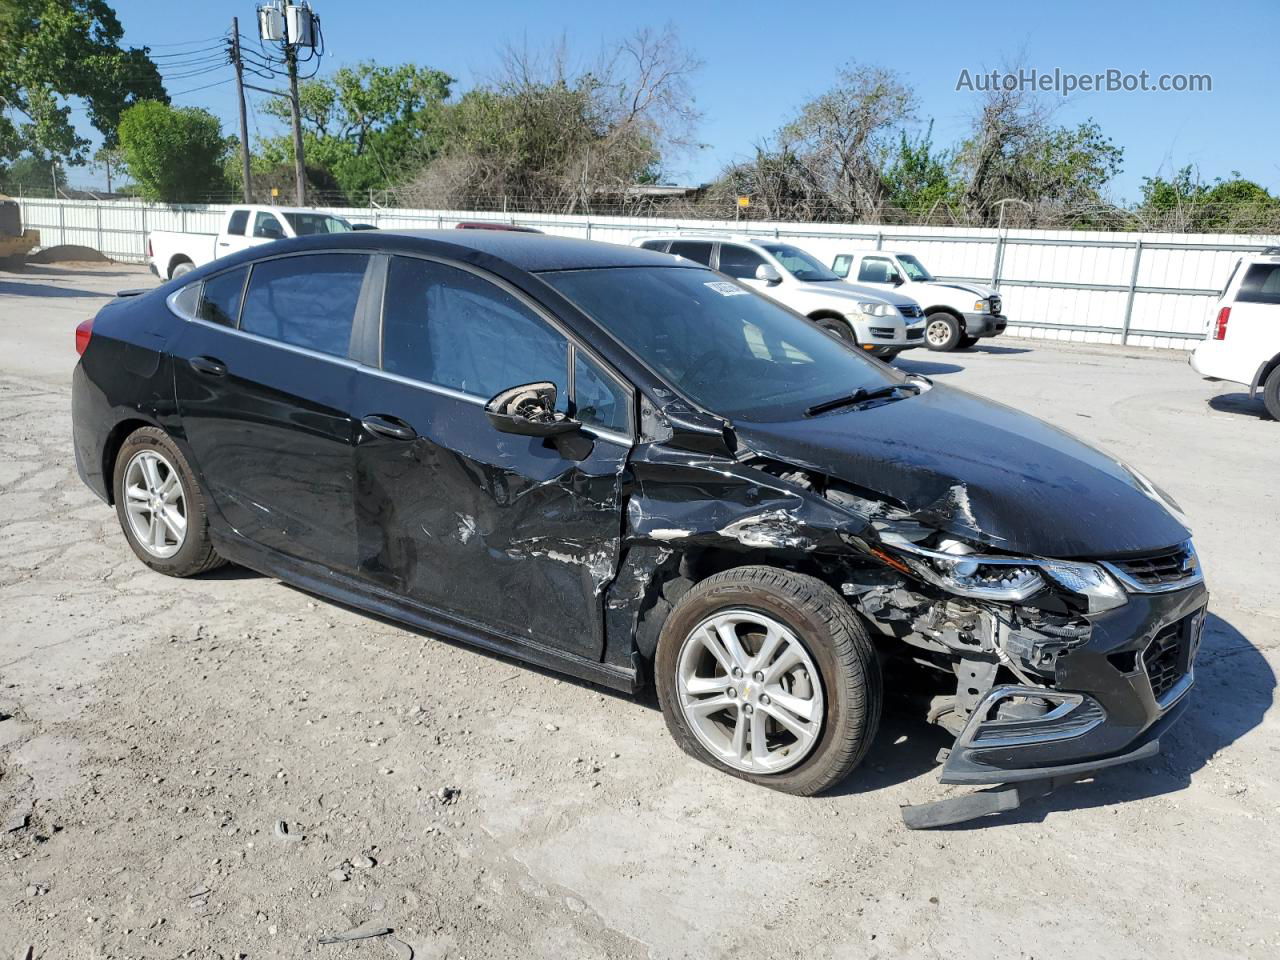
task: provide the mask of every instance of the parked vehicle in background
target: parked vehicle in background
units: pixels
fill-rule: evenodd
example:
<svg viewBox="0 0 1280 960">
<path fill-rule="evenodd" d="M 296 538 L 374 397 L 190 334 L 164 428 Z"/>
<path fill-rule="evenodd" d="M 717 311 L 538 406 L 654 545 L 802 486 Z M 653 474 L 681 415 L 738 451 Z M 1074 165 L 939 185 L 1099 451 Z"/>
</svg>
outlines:
<svg viewBox="0 0 1280 960">
<path fill-rule="evenodd" d="M 928 320 L 926 327 L 926 344 L 930 350 L 947 351 L 972 347 L 980 338 L 993 337 L 1003 333 L 1008 320 L 1002 313 L 1002 298 L 996 289 L 974 283 L 937 281 L 914 255 L 877 250 L 866 250 L 838 254 L 833 261 L 831 272 L 864 288 L 895 290 L 912 297 L 920 303 Z"/>
<path fill-rule="evenodd" d="M 632 241 L 635 246 L 676 255 L 710 267 L 805 316 L 839 338 L 855 344 L 880 359 L 890 360 L 902 351 L 919 346 L 924 340 L 924 315 L 921 307 L 913 298 L 888 290 L 877 290 L 840 282 L 839 278 L 813 256 L 789 243 L 750 237 L 720 237 L 675 235 L 639 237 Z"/>
<path fill-rule="evenodd" d="M 152 231 L 147 238 L 147 258 L 152 271 L 163 280 L 168 280 L 226 255 L 281 239 L 321 234 L 346 233 L 355 229 L 345 218 L 311 209 L 248 205 L 236 207 L 228 211 L 218 234 L 164 231 Z"/>
<path fill-rule="evenodd" d="M 496 221 L 462 221 L 455 224 L 455 229 L 472 230 L 489 230 L 536 234 L 543 234 L 541 230 L 531 227 Z"/>
<path fill-rule="evenodd" d="M 614 244 L 488 231 L 384 231 L 295 239 L 230 257 L 141 295 L 117 299 L 77 329 L 71 405 L 75 460 L 84 482 L 116 510 L 126 540 L 141 562 L 165 575 L 191 576 L 230 560 L 334 600 L 443 636 L 629 691 L 653 683 L 669 729 L 682 749 L 721 772 L 792 794 L 813 795 L 836 784 L 859 764 L 876 737 L 885 673 L 935 693 L 928 717 L 956 737 L 940 773 L 944 783 L 1033 783 L 912 809 L 909 826 L 938 825 L 1016 806 L 1022 789 L 1033 795 L 1109 766 L 1153 757 L 1188 702 L 1208 596 L 1187 527 L 1158 488 L 1126 465 L 1021 412 L 870 360 L 787 308 L 696 262 Z"/>
<path fill-rule="evenodd" d="M 1208 322 L 1205 336 L 1190 357 L 1191 367 L 1208 380 L 1236 382 L 1248 386 L 1251 399 L 1261 392 L 1266 409 L 1274 419 L 1280 420 L 1280 248 L 1273 248 L 1277 252 L 1246 256 L 1238 261 Z"/>
<path fill-rule="evenodd" d="M 23 229 L 19 204 L 0 193 L 0 264 L 7 260 L 12 260 L 16 263 L 21 261 L 31 250 L 40 245 L 40 232 L 32 229 Z"/>
</svg>

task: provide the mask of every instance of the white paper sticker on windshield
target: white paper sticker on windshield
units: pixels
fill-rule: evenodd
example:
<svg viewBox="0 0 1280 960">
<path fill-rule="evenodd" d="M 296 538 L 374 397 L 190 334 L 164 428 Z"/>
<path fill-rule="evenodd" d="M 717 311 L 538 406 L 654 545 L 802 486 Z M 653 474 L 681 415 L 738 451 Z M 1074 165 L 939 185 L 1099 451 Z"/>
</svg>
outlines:
<svg viewBox="0 0 1280 960">
<path fill-rule="evenodd" d="M 747 291 L 731 283 L 724 281 L 713 281 L 704 283 L 706 286 L 726 297 L 731 296 L 747 294 Z"/>
</svg>

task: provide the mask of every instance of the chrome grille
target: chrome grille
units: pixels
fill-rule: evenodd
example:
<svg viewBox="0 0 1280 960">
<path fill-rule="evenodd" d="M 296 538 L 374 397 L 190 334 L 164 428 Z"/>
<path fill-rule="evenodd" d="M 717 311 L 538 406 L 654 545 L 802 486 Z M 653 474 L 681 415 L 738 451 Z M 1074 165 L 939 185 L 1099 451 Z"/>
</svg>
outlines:
<svg viewBox="0 0 1280 960">
<path fill-rule="evenodd" d="M 1141 589 L 1160 590 L 1175 588 L 1199 579 L 1200 573 L 1198 561 L 1190 544 L 1183 544 L 1160 553 L 1139 558 L 1110 561 L 1110 566 Z"/>
<path fill-rule="evenodd" d="M 998 296 L 994 296 L 990 298 L 990 305 L 991 313 L 998 314 L 1002 311 L 1002 299 Z"/>
</svg>

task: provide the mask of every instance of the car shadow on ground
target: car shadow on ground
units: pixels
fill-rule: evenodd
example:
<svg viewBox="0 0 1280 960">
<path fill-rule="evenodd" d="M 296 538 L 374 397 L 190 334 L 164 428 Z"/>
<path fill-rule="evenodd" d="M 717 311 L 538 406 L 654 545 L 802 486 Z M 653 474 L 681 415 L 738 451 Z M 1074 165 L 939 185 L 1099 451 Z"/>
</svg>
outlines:
<svg viewBox="0 0 1280 960">
<path fill-rule="evenodd" d="M 31 283 L 11 280 L 0 278 L 0 296 L 43 297 L 66 298 L 101 298 L 109 295 L 102 292 L 70 287 L 65 287 L 50 283 Z"/>
<path fill-rule="evenodd" d="M 894 366 L 906 373 L 912 373 L 924 376 L 943 375 L 961 372 L 966 368 L 957 364 L 936 362 L 937 361 L 909 359 L 900 356 L 894 360 Z"/>
<path fill-rule="evenodd" d="M 1023 354 L 1033 352 L 1032 348 L 1018 347 L 1008 347 L 991 345 L 987 345 L 981 342 L 966 351 L 972 353 L 1003 354 Z"/>
<path fill-rule="evenodd" d="M 1152 760 L 1124 765 L 1100 772 L 1096 779 L 1070 784 L 1041 800 L 1032 800 L 1018 809 L 946 828 L 950 830 L 966 830 L 1042 821 L 1052 812 L 1103 807 L 1174 793 L 1187 788 L 1195 775 L 1221 751 L 1260 724 L 1273 701 L 1277 676 L 1258 648 L 1231 624 L 1211 613 L 1207 618 L 1201 650 L 1196 661 L 1196 683 L 1188 710 L 1180 722 L 1161 740 L 1161 754 Z"/>
<path fill-rule="evenodd" d="M 1251 400 L 1247 393 L 1238 392 L 1220 394 L 1210 397 L 1207 402 L 1209 407 L 1216 411 L 1242 415 L 1261 420 L 1272 420 L 1266 410 L 1261 396 Z"/>
</svg>

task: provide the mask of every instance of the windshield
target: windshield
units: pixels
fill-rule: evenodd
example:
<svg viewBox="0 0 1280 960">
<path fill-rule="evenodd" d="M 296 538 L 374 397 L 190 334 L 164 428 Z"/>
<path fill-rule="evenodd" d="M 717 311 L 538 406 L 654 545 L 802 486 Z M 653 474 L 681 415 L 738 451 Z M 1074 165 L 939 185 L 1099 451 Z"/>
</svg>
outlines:
<svg viewBox="0 0 1280 960">
<path fill-rule="evenodd" d="M 328 214 L 316 213 L 283 213 L 297 236 L 350 232 L 352 228 L 349 222 L 342 218 Z"/>
<path fill-rule="evenodd" d="M 773 255 L 782 265 L 789 272 L 799 281 L 809 282 L 839 281 L 839 277 L 810 254 L 794 246 L 778 243 L 768 243 L 758 245 Z"/>
<path fill-rule="evenodd" d="M 914 256 L 904 254 L 897 257 L 899 264 L 912 281 L 923 282 L 932 282 L 934 279 L 924 266 Z"/>
<path fill-rule="evenodd" d="M 775 421 L 800 418 L 807 408 L 860 388 L 873 389 L 898 381 L 880 367 L 811 323 L 709 270 L 672 267 L 629 267 L 544 273 L 540 276 L 599 323 L 664 380 L 703 409 L 729 419 Z"/>
</svg>

